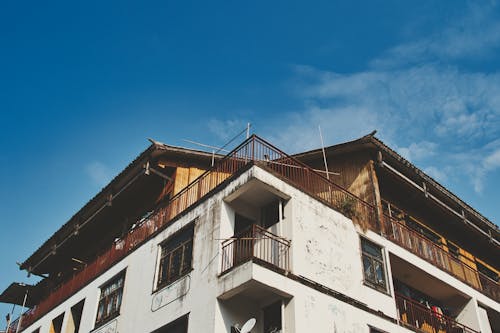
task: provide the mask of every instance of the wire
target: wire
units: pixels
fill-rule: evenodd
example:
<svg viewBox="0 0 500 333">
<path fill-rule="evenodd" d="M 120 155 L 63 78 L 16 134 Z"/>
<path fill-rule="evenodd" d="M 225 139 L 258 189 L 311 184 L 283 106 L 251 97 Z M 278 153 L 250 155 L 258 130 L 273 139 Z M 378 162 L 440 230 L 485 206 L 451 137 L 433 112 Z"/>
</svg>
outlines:
<svg viewBox="0 0 500 333">
<path fill-rule="evenodd" d="M 244 133 L 248 132 L 246 127 L 244 130 L 240 132 L 230 140 L 224 145 L 216 151 L 213 153 L 216 154 L 222 150 L 235 140 Z"/>
</svg>

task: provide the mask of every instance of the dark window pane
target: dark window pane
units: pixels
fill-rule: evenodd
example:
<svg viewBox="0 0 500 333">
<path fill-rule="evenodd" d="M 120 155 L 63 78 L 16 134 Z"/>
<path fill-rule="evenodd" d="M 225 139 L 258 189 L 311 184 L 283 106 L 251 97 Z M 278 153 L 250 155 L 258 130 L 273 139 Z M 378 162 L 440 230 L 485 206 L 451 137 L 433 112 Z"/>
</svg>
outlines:
<svg viewBox="0 0 500 333">
<path fill-rule="evenodd" d="M 194 224 L 189 225 L 191 226 L 185 228 L 171 237 L 161 244 L 161 253 L 160 266 L 158 272 L 158 277 L 157 288 L 165 286 L 186 274 L 191 270 L 192 260 L 192 245 L 194 228 Z"/>
<path fill-rule="evenodd" d="M 381 285 L 385 285 L 385 280 L 383 264 L 379 262 L 375 261 L 374 263 L 376 278 L 376 283 Z"/>
<path fill-rule="evenodd" d="M 373 282 L 375 279 L 373 267 L 372 262 L 370 258 L 366 256 L 363 256 L 363 258 L 364 274 L 366 279 Z"/>
<path fill-rule="evenodd" d="M 367 253 L 371 255 L 380 259 L 382 259 L 381 248 L 374 244 L 368 241 L 363 239 L 362 242 L 362 249 L 364 253 Z"/>
<path fill-rule="evenodd" d="M 364 279 L 367 284 L 374 287 L 379 290 L 386 291 L 385 265 L 381 247 L 361 237 L 362 256 Z"/>
<path fill-rule="evenodd" d="M 101 294 L 98 306 L 98 310 L 96 320 L 96 326 L 100 326 L 112 318 L 118 315 L 120 310 L 121 302 L 122 298 L 125 275 L 124 271 L 103 286 L 101 288 Z"/>
</svg>

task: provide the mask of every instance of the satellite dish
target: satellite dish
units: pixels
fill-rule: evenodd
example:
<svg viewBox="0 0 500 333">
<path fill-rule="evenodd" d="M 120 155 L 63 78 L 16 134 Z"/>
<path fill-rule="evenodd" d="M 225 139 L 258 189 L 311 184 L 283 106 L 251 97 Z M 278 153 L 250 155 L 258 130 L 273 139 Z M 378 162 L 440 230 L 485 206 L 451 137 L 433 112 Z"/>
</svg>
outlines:
<svg viewBox="0 0 500 333">
<path fill-rule="evenodd" d="M 240 331 L 240 333 L 248 333 L 252 330 L 256 323 L 256 319 L 255 318 L 251 318 L 243 325 Z"/>
</svg>

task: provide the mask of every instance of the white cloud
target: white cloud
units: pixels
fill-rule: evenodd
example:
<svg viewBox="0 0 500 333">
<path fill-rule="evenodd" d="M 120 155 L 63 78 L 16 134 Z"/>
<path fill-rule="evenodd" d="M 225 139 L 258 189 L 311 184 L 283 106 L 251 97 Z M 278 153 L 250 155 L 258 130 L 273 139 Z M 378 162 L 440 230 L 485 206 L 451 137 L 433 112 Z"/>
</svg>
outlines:
<svg viewBox="0 0 500 333">
<path fill-rule="evenodd" d="M 497 168 L 500 168 L 500 148 L 492 153 L 483 160 L 483 166 L 485 169 L 486 170 L 493 170 Z"/>
<path fill-rule="evenodd" d="M 247 127 L 247 122 L 241 119 L 221 120 L 213 118 L 208 121 L 208 128 L 210 132 L 217 136 L 216 137 L 225 142 L 231 139 L 236 135 L 242 131 Z"/>
<path fill-rule="evenodd" d="M 416 64 L 423 62 L 434 61 L 466 59 L 478 59 L 495 56 L 494 52 L 500 45 L 500 21 L 496 18 L 497 5 L 495 1 L 478 1 L 469 3 L 461 17 L 454 17 L 449 25 L 428 36 L 412 41 L 398 45 L 386 51 L 383 56 L 372 61 L 372 66 L 379 68 L 396 67 L 401 65 Z"/>
<path fill-rule="evenodd" d="M 413 162 L 425 159 L 436 155 L 436 151 L 438 147 L 437 143 L 426 141 L 422 141 L 417 143 L 412 143 L 407 147 L 402 147 L 396 148 L 399 154 L 400 154 L 408 160 Z"/>
<path fill-rule="evenodd" d="M 406 141 L 410 143 L 425 141 L 421 139 L 432 137 L 447 141 L 471 142 L 475 140 L 492 139 L 498 135 L 500 120 L 500 75 L 496 74 L 487 75 L 480 73 L 463 73 L 452 67 L 441 68 L 435 65 L 427 65 L 401 70 L 372 70 L 360 73 L 344 74 L 315 72 L 316 82 L 311 80 L 313 70 L 308 73 L 307 86 L 301 90 L 310 105 L 321 105 L 331 115 L 346 109 L 355 110 L 350 118 L 355 125 L 366 121 L 364 113 L 370 115 L 371 124 L 384 131 L 386 136 L 390 138 L 389 134 L 404 133 Z M 363 114 L 357 114 L 362 109 Z M 309 106 L 306 113 L 311 111 Z"/>
<path fill-rule="evenodd" d="M 370 109 L 355 106 L 335 107 L 328 107 L 324 108 L 316 105 L 310 105 L 307 109 L 302 112 L 298 112 L 287 115 L 279 120 L 279 126 L 276 126 L 276 121 L 271 123 L 271 127 L 266 130 L 271 142 L 291 153 L 319 147 L 321 143 L 318 126 L 320 125 L 324 140 L 326 145 L 348 140 L 354 139 L 359 137 L 359 133 L 367 134 L 373 130 L 378 122 L 378 116 Z"/>
<path fill-rule="evenodd" d="M 445 170 L 442 170 L 436 167 L 432 166 L 425 168 L 423 171 L 427 174 L 432 177 L 436 180 L 440 182 L 444 182 L 448 180 L 448 178 Z"/>
<path fill-rule="evenodd" d="M 93 183 L 101 187 L 105 186 L 107 184 L 111 181 L 112 177 L 111 176 L 112 172 L 107 166 L 100 162 L 95 161 L 88 164 L 85 169 L 86 173 Z"/>
<path fill-rule="evenodd" d="M 473 158 L 475 163 L 470 163 L 467 168 L 472 178 L 475 191 L 479 193 L 483 191 L 488 174 L 493 172 L 500 168 L 500 147 L 492 151 L 487 148 L 469 157 L 469 158 Z"/>
<path fill-rule="evenodd" d="M 464 72 L 453 65 L 426 64 L 397 69 L 371 69 L 363 72 L 344 74 L 323 71 L 305 66 L 296 67 L 300 85 L 296 88 L 304 100 L 304 110 L 280 119 L 280 133 L 272 132 L 273 141 L 291 152 L 319 147 L 318 123 L 322 126 L 326 144 L 332 144 L 356 138 L 378 128 L 380 137 L 390 146 L 428 172 L 432 176 L 441 181 L 451 181 L 450 176 L 460 179 L 467 178 L 477 193 L 482 192 L 489 173 L 498 167 L 498 158 L 492 145 L 500 136 L 500 73 Z"/>
<path fill-rule="evenodd" d="M 373 61 L 367 70 L 353 73 L 340 73 L 325 71 L 306 65 L 295 66 L 295 93 L 304 100 L 303 108 L 269 122 L 266 136 L 286 151 L 295 152 L 320 146 L 318 124 L 322 127 L 325 144 L 329 145 L 357 138 L 377 128 L 378 137 L 437 180 L 444 182 L 463 182 L 464 178 L 477 193 L 481 193 L 491 172 L 500 168 L 500 72 L 467 71 L 460 67 L 458 60 L 480 60 L 491 55 L 493 51 L 500 48 L 500 22 L 492 14 L 497 5 L 492 2 L 482 6 L 471 3 L 462 17 L 450 19 L 451 23 L 432 34 L 413 41 L 395 46 Z"/>
</svg>

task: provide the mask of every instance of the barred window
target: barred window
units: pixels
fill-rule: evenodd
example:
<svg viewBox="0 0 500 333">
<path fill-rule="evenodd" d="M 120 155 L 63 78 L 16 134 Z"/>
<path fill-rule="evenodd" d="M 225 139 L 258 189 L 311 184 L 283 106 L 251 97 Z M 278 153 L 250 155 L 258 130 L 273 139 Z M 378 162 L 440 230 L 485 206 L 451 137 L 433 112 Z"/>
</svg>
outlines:
<svg viewBox="0 0 500 333">
<path fill-rule="evenodd" d="M 385 270 L 385 265 L 381 247 L 371 242 L 364 238 L 361 238 L 362 257 L 364 276 L 365 283 L 379 290 L 386 292 L 387 288 Z"/>
<path fill-rule="evenodd" d="M 192 268 L 192 258 L 193 240 L 194 224 L 191 224 L 175 234 L 160 245 L 161 251 L 157 283 L 157 289 L 165 286 L 171 283 L 190 272 Z"/>
<path fill-rule="evenodd" d="M 120 308 L 122 300 L 124 283 L 125 277 L 125 270 L 113 278 L 111 280 L 101 287 L 101 292 L 96 320 L 96 326 L 99 326 L 114 318 L 119 315 Z"/>
</svg>

